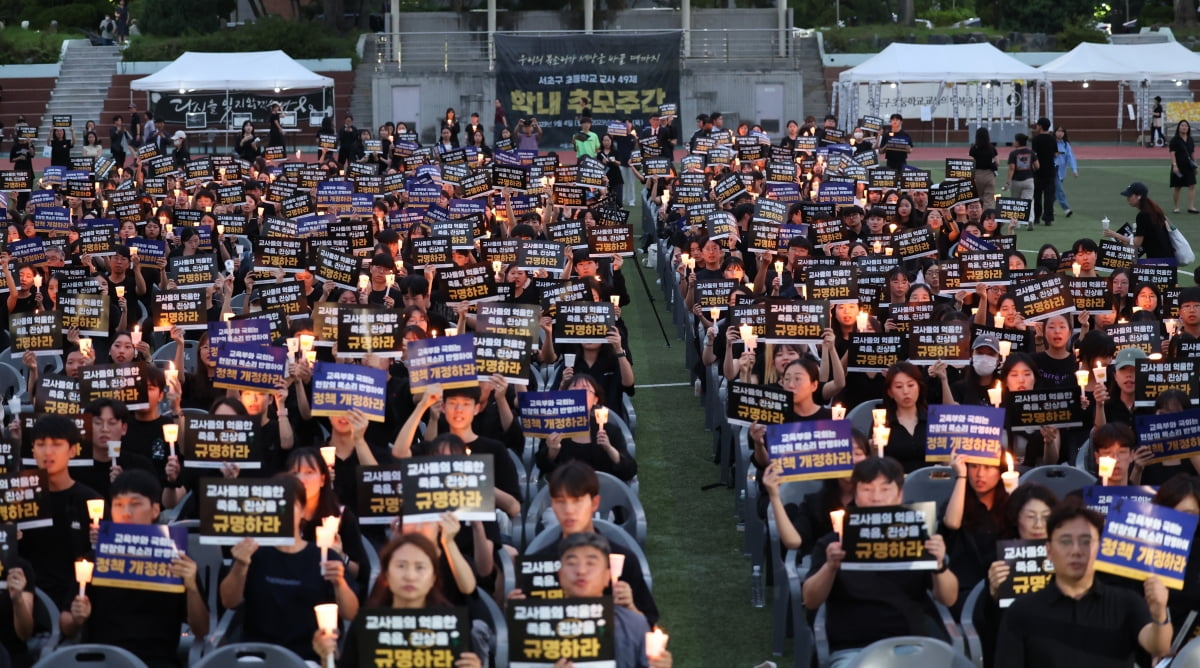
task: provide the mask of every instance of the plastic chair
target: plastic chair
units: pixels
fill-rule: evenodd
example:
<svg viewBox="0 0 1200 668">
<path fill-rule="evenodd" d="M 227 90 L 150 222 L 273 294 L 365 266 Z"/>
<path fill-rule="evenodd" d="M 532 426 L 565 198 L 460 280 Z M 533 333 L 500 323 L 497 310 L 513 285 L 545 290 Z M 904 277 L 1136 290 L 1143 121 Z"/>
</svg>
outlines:
<svg viewBox="0 0 1200 668">
<path fill-rule="evenodd" d="M 508 633 L 506 618 L 503 612 L 493 598 L 488 593 L 479 593 L 476 598 L 483 603 L 485 623 L 491 627 L 492 633 L 489 639 L 489 652 L 491 656 L 491 665 L 497 668 L 508 668 L 509 664 Z M 488 661 L 484 661 L 484 665 L 488 665 Z"/>
<path fill-rule="evenodd" d="M 962 608 L 960 616 L 962 628 L 969 654 L 977 668 L 981 668 L 984 664 L 982 641 L 974 622 L 975 610 L 982 596 L 983 590 L 987 583 L 986 578 L 977 583 L 968 595 Z"/>
<path fill-rule="evenodd" d="M 1169 665 L 1172 668 L 1200 668 L 1200 640 L 1193 639 L 1186 644 L 1176 655 Z"/>
<path fill-rule="evenodd" d="M 954 484 L 953 469 L 949 466 L 927 466 L 909 473 L 905 478 L 903 490 L 903 503 L 910 503 L 934 500 L 937 504 L 937 512 L 940 517 L 952 493 Z"/>
<path fill-rule="evenodd" d="M 7 363 L 0 362 L 0 398 L 6 401 L 11 397 L 16 397 L 21 398 L 22 403 L 29 403 L 30 399 L 26 391 L 26 384 L 19 369 Z"/>
<path fill-rule="evenodd" d="M 1076 457 L 1074 466 L 1081 470 L 1090 471 L 1095 467 L 1090 465 L 1093 458 L 1090 437 L 1079 448 Z"/>
<path fill-rule="evenodd" d="M 929 666 L 940 666 L 948 668 L 971 668 L 973 665 L 968 658 L 944 642 L 933 638 L 918 636 L 901 636 L 877 641 L 863 649 L 849 664 L 850 668 L 925 668 Z"/>
<path fill-rule="evenodd" d="M 274 668 L 308 668 L 308 664 L 294 653 L 278 645 L 263 643 L 237 643 L 220 648 L 204 657 L 194 668 L 230 668 L 253 665 L 268 665 Z"/>
<path fill-rule="evenodd" d="M 45 657 L 35 664 L 34 668 L 72 668 L 80 666 L 93 666 L 107 668 L 146 668 L 146 664 L 131 652 L 115 646 L 98 644 L 81 644 L 62 647 Z"/>
<path fill-rule="evenodd" d="M 798 612 L 800 622 L 795 629 L 797 644 L 797 658 L 800 658 L 799 644 L 803 639 L 799 626 L 803 626 L 806 619 L 798 591 L 801 583 L 798 577 L 795 583 L 791 582 L 785 563 L 789 558 L 794 562 L 797 554 L 795 550 L 784 551 L 780 541 L 776 515 L 773 506 L 768 506 L 767 526 L 771 569 L 773 574 L 773 635 L 772 652 L 774 656 L 782 656 L 785 649 L 789 609 L 795 619 Z M 789 503 L 801 504 L 806 495 L 818 491 L 821 487 L 820 481 L 787 482 L 780 486 L 780 496 L 785 505 Z M 811 638 L 807 640 L 808 648 L 804 655 L 811 653 Z M 796 591 L 792 592 L 792 584 L 796 584 Z"/>
<path fill-rule="evenodd" d="M 882 399 L 876 399 L 858 404 L 849 411 L 846 418 L 851 421 L 853 428 L 858 431 L 869 436 L 872 434 L 873 420 L 872 410 L 882 407 Z"/>
<path fill-rule="evenodd" d="M 26 643 L 28 651 L 32 657 L 49 656 L 58 646 L 61 640 L 60 617 L 60 611 L 50 596 L 40 589 L 34 588 L 34 634 Z"/>
<path fill-rule="evenodd" d="M 198 360 L 198 341 L 185 340 L 184 357 L 184 370 L 188 373 L 195 373 L 197 368 Z M 177 343 L 171 339 L 152 353 L 152 361 L 157 362 L 169 362 L 174 361 Z"/>
<path fill-rule="evenodd" d="M 603 472 L 597 472 L 600 484 L 600 501 L 599 513 L 601 517 L 606 516 L 615 509 L 621 508 L 623 519 L 619 526 L 635 539 L 639 545 L 644 545 L 647 532 L 647 526 L 645 510 L 640 501 L 633 493 L 629 486 L 614 476 Z M 549 486 L 540 489 L 526 510 L 524 533 L 527 541 L 539 533 L 539 521 L 542 515 L 550 506 Z"/>
<path fill-rule="evenodd" d="M 372 588 L 382 572 L 382 567 L 379 556 L 374 545 L 364 536 L 360 534 L 360 537 L 367 559 L 370 575 L 369 584 Z"/>
<path fill-rule="evenodd" d="M 632 539 L 629 534 L 615 524 L 602 520 L 594 520 L 594 526 L 597 532 L 634 555 L 637 559 L 648 589 L 652 590 L 652 578 L 648 561 L 641 546 Z M 548 549 L 558 543 L 562 535 L 561 530 L 558 526 L 547 528 L 529 542 L 525 550 L 525 554 L 534 554 Z"/>
<path fill-rule="evenodd" d="M 964 642 L 962 634 L 946 607 L 932 598 L 932 594 L 927 592 L 938 613 L 938 620 L 943 626 L 952 642 L 949 646 L 945 642 L 931 638 L 902 636 L 881 641 L 864 648 L 863 653 L 878 644 L 901 639 L 914 639 L 936 642 L 949 648 L 952 653 L 964 654 Z M 813 633 L 818 659 L 818 665 L 823 668 L 830 664 L 830 651 L 826 623 L 826 605 L 822 603 L 817 612 L 813 626 Z M 859 664 L 857 656 L 852 666 L 877 666 L 881 668 L 897 668 L 911 666 L 919 666 L 923 668 L 930 666 L 949 666 L 953 668 L 968 668 L 973 666 L 963 654 L 963 663 L 947 663 L 931 659 L 927 656 L 918 663 L 890 663 L 885 660 L 875 663 Z"/>
<path fill-rule="evenodd" d="M 1020 483 L 1038 483 L 1050 488 L 1060 499 L 1073 492 L 1088 486 L 1097 484 L 1097 478 L 1087 471 L 1067 465 L 1046 465 L 1033 468 L 1020 477 Z"/>
<path fill-rule="evenodd" d="M 206 592 L 206 602 L 209 612 L 209 629 L 216 628 L 218 621 L 219 600 L 218 600 L 220 576 L 223 558 L 221 547 L 201 544 L 198 532 L 189 532 L 187 554 L 197 565 L 197 579 L 202 591 Z M 188 638 L 191 646 L 187 647 L 188 664 L 192 665 L 200 659 L 205 649 L 202 639 L 194 636 L 189 629 Z M 177 507 L 182 507 L 186 497 Z"/>
</svg>

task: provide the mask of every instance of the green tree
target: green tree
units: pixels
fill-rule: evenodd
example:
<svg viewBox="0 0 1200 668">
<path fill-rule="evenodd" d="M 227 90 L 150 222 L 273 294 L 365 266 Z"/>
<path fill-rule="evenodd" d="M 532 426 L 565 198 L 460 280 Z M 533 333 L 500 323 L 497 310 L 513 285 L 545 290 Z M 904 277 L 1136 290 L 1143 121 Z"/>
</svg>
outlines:
<svg viewBox="0 0 1200 668">
<path fill-rule="evenodd" d="M 236 0 L 190 0 L 183 2 L 176 0 L 144 0 L 142 16 L 136 17 L 146 34 L 171 37 L 191 33 L 205 33 L 217 30 L 222 25 L 222 17 L 230 15 L 236 5 Z"/>
</svg>

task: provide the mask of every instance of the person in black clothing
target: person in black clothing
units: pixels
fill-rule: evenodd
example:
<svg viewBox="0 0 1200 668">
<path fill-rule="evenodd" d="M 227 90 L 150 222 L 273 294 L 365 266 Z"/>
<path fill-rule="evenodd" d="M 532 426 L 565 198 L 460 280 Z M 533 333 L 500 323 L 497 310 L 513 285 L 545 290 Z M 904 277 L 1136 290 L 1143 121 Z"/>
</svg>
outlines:
<svg viewBox="0 0 1200 668">
<path fill-rule="evenodd" d="M 171 139 L 173 144 L 172 161 L 176 169 L 181 170 L 185 169 L 187 164 L 190 160 L 190 152 L 187 135 L 183 130 L 178 130 L 173 134 Z"/>
<path fill-rule="evenodd" d="M 1134 653 L 1140 648 L 1155 657 L 1169 653 L 1173 635 L 1173 626 L 1168 614 L 1168 591 L 1159 577 L 1149 577 L 1143 586 L 1144 597 L 1126 588 L 1105 585 L 1095 578 L 1095 563 L 1105 519 L 1100 514 L 1085 507 L 1081 499 L 1069 496 L 1052 511 L 1048 523 L 1048 555 L 1056 570 L 1050 587 L 1018 597 L 1004 615 L 996 645 L 996 668 L 1035 666 L 1046 668 L 1069 668 L 1086 665 L 1090 668 L 1126 668 L 1134 663 Z"/>
<path fill-rule="evenodd" d="M 80 482 L 108 497 L 112 480 L 127 470 L 142 470 L 153 473 L 155 469 L 151 461 L 146 457 L 133 451 L 122 448 L 121 444 L 127 431 L 129 412 L 124 403 L 108 398 L 101 398 L 90 403 L 85 409 L 85 415 L 90 419 L 92 427 L 92 467 L 76 467 L 76 476 Z M 161 494 L 154 499 L 161 504 Z M 115 449 L 108 445 L 116 441 Z"/>
<path fill-rule="evenodd" d="M 1120 193 L 1126 199 L 1128 204 L 1138 210 L 1135 229 L 1132 238 L 1109 229 L 1103 231 L 1104 237 L 1117 239 L 1124 244 L 1131 244 L 1140 248 L 1142 254 L 1151 259 L 1174 259 L 1175 255 L 1168 228 L 1169 224 L 1163 211 L 1148 195 L 1148 187 L 1142 182 L 1133 182 Z"/>
<path fill-rule="evenodd" d="M 70 152 L 74 145 L 75 137 L 73 128 L 54 128 L 52 132 L 52 137 L 49 143 L 51 150 L 51 165 L 56 166 L 69 167 L 70 163 Z"/>
<path fill-rule="evenodd" d="M 1163 132 L 1163 118 L 1164 110 L 1161 96 L 1155 96 L 1152 112 L 1152 131 L 1151 140 L 1147 147 L 1148 148 L 1156 146 L 1166 145 L 1167 141 Z"/>
<path fill-rule="evenodd" d="M 1057 151 L 1057 140 L 1050 131 L 1050 122 L 1048 118 L 1042 117 L 1031 127 L 1033 135 L 1031 143 L 1031 149 L 1035 155 L 1034 190 L 1034 208 L 1033 225 L 1041 219 L 1048 227 L 1052 224 L 1054 217 L 1053 207 L 1057 185 L 1057 173 L 1054 161 Z"/>
<path fill-rule="evenodd" d="M 1170 186 L 1173 190 L 1173 213 L 1180 213 L 1179 204 L 1180 191 L 1184 188 L 1188 188 L 1189 194 L 1188 212 L 1192 214 L 1200 213 L 1196 208 L 1195 202 L 1197 174 L 1197 167 L 1193 156 L 1194 152 L 1194 141 L 1190 134 L 1190 123 L 1186 120 L 1181 120 L 1177 125 L 1177 129 L 1169 144 L 1171 165 Z"/>
<path fill-rule="evenodd" d="M 281 105 L 277 104 L 272 105 L 271 110 L 268 146 L 285 146 L 284 134 L 281 122 L 281 113 L 282 115 Z"/>
<path fill-rule="evenodd" d="M 124 126 L 123 117 L 118 115 L 113 117 L 113 126 L 110 130 L 110 151 L 116 167 L 120 168 L 123 167 L 126 161 L 126 144 L 131 141 L 131 136 L 128 130 Z"/>
<path fill-rule="evenodd" d="M 991 141 L 987 127 L 979 127 L 976 132 L 975 141 L 970 148 L 969 155 L 974 161 L 974 181 L 976 194 L 980 197 L 981 206 L 985 209 L 993 208 L 995 192 L 995 177 L 998 166 L 996 162 L 998 153 Z"/>
<path fill-rule="evenodd" d="M 357 160 L 362 155 L 362 149 L 359 142 L 359 130 L 353 125 L 354 117 L 348 113 L 344 118 L 343 126 L 338 132 L 338 165 L 344 168 L 347 163 Z"/>
<path fill-rule="evenodd" d="M 903 116 L 895 112 L 890 118 L 891 130 L 883 134 L 879 149 L 885 153 L 887 167 L 894 169 L 903 169 L 907 162 L 908 156 L 913 147 L 912 139 L 903 129 Z"/>
</svg>

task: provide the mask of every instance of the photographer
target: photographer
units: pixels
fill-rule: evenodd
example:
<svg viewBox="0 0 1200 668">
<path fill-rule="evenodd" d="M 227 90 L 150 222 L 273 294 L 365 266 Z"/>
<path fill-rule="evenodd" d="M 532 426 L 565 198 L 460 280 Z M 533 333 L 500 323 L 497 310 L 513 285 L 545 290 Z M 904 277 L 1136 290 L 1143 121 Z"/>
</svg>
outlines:
<svg viewBox="0 0 1200 668">
<path fill-rule="evenodd" d="M 538 150 L 543 131 L 535 116 L 527 119 L 521 119 L 518 124 L 518 149 L 525 149 Z"/>
</svg>

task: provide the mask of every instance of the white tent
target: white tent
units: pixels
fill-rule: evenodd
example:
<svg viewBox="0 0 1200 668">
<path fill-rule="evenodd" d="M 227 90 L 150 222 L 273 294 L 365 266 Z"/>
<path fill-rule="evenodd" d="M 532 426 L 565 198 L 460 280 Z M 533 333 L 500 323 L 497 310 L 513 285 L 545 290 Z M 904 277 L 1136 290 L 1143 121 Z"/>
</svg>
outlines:
<svg viewBox="0 0 1200 668">
<path fill-rule="evenodd" d="M 238 53 L 210 53 L 186 52 L 169 65 L 151 75 L 132 81 L 130 85 L 132 90 L 157 91 L 260 91 L 280 89 L 313 89 L 333 87 L 334 79 L 311 72 L 281 51 Z"/>
<path fill-rule="evenodd" d="M 879 53 L 857 66 L 841 73 L 834 94 L 836 107 L 838 92 L 845 101 L 840 107 L 841 125 L 848 128 L 856 122 L 862 85 L 866 85 L 868 107 L 872 115 L 878 115 L 883 96 L 881 87 L 885 82 L 895 89 L 905 83 L 940 84 L 936 98 L 930 106 L 935 107 L 947 101 L 952 103 L 955 128 L 960 120 L 959 105 L 964 96 L 960 92 L 961 84 L 974 84 L 974 91 L 964 99 L 975 99 L 975 122 L 980 123 L 990 119 L 993 97 L 999 91 L 991 82 L 1025 82 L 1042 78 L 1038 70 L 986 43 L 944 45 L 892 43 Z M 987 101 L 988 117 L 983 114 L 985 96 Z"/>
<path fill-rule="evenodd" d="M 1053 82 L 1118 81 L 1118 93 L 1116 114 L 1117 128 L 1123 128 L 1126 118 L 1124 87 L 1130 86 L 1139 111 L 1138 117 L 1143 130 L 1149 130 L 1150 115 L 1143 111 L 1150 108 L 1150 81 L 1180 81 L 1195 78 L 1200 70 L 1200 55 L 1174 41 L 1156 43 L 1117 44 L 1081 43 L 1069 52 L 1042 66 L 1039 70 L 1043 73 L 1046 90 L 1044 97 L 1048 117 L 1053 117 Z"/>
</svg>

